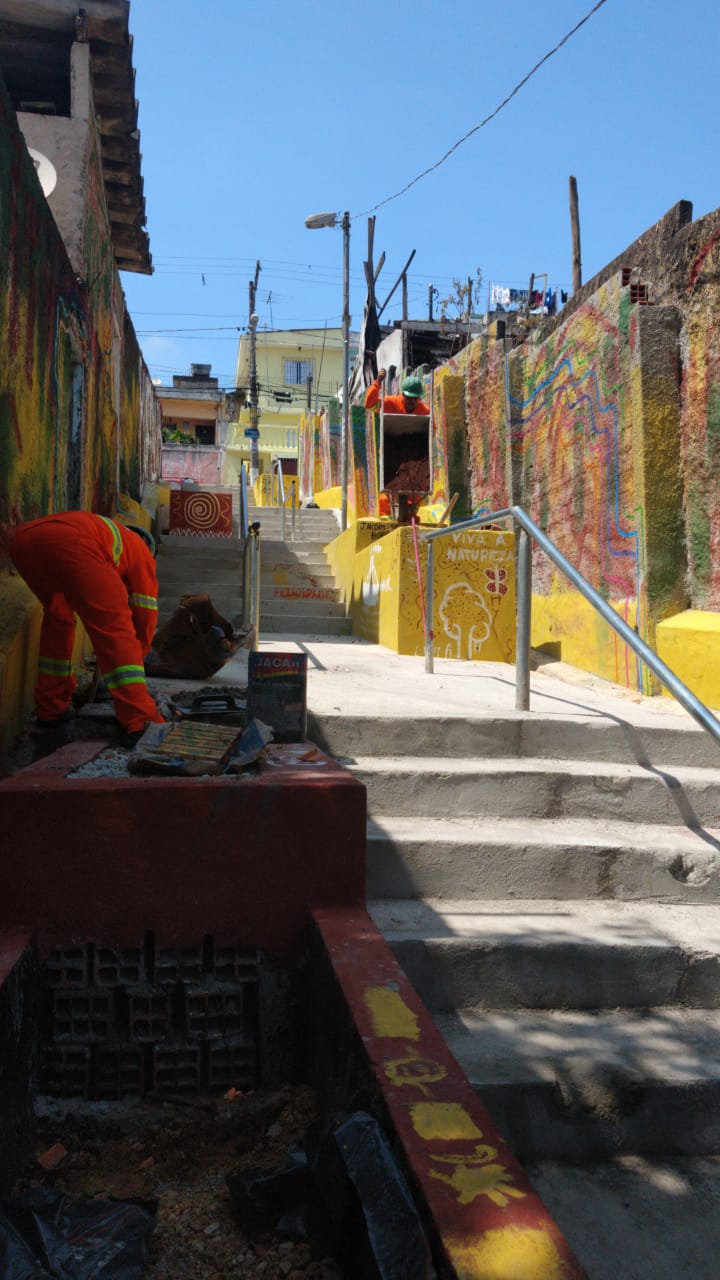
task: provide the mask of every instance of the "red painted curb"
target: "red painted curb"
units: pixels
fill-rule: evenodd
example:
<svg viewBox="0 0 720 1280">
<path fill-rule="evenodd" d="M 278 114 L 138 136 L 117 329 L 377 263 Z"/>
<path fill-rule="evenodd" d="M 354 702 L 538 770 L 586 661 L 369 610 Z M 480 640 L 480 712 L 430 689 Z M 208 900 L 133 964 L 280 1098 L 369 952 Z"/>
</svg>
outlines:
<svg viewBox="0 0 720 1280">
<path fill-rule="evenodd" d="M 364 910 L 317 910 L 314 916 L 391 1121 L 402 1146 L 412 1176 L 436 1230 L 450 1275 L 466 1280 L 587 1280 L 586 1274 L 522 1168 L 510 1150 L 387 945 Z"/>
</svg>

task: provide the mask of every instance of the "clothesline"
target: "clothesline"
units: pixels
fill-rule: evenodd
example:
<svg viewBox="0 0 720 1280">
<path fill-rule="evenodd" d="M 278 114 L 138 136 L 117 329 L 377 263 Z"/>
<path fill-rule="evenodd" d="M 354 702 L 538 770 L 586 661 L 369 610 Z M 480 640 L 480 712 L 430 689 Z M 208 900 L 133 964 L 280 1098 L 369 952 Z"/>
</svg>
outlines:
<svg viewBox="0 0 720 1280">
<path fill-rule="evenodd" d="M 517 307 L 529 307 L 530 311 L 543 309 L 544 314 L 553 315 L 557 312 L 558 301 L 562 306 L 568 301 L 567 291 L 554 289 L 550 287 L 544 290 L 533 290 L 531 297 L 529 289 L 523 289 L 511 288 L 497 284 L 491 284 L 489 292 L 489 307 L 493 310 L 505 310 Z"/>
</svg>

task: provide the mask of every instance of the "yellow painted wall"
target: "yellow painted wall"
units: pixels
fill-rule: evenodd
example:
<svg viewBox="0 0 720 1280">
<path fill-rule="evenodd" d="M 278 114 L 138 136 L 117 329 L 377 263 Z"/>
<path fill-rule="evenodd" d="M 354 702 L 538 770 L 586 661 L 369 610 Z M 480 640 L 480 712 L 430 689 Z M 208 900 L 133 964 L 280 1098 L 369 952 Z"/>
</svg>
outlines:
<svg viewBox="0 0 720 1280">
<path fill-rule="evenodd" d="M 514 661 L 515 610 L 514 535 L 506 531 L 471 531 L 457 532 L 437 541 L 434 550 L 434 604 L 433 608 L 434 656 L 469 660 Z M 362 521 L 330 544 L 327 553 L 352 616 L 353 633 L 403 654 L 418 655 L 424 653 L 424 630 L 412 528 L 381 521 Z M 427 547 L 420 532 L 418 544 L 424 601 Z M 366 539 L 366 545 L 354 550 L 354 540 Z"/>
<path fill-rule="evenodd" d="M 352 600 L 356 556 L 378 539 L 382 538 L 397 527 L 392 521 L 366 518 L 353 523 L 326 547 L 326 555 L 341 593 L 340 598 L 346 604 Z M 337 492 L 339 499 L 339 490 L 327 492 Z"/>
<path fill-rule="evenodd" d="M 683 681 L 698 698 L 708 706 L 715 709 L 720 708 L 720 614 L 701 610 L 687 610 L 658 624 L 656 631 L 656 647 L 658 655 Z M 670 696 L 663 687 L 663 694 Z"/>
<path fill-rule="evenodd" d="M 0 722 L 0 777 L 3 771 L 2 764 L 4 755 L 11 749 L 25 712 L 33 706 L 33 693 L 37 676 L 40 630 L 42 618 L 42 606 L 17 572 L 11 571 L 0 576 L 0 702 L 3 712 Z M 92 651 L 82 624 L 77 621 L 72 665 L 77 669 Z"/>
<path fill-rule="evenodd" d="M 532 606 L 531 646 L 538 649 L 544 649 L 565 662 L 595 673 L 603 678 L 628 687 L 642 687 L 642 674 L 639 661 L 629 648 L 596 611 L 574 588 L 568 589 L 567 581 L 563 577 L 562 586 L 553 581 L 552 593 L 548 595 L 533 593 Z M 637 602 L 629 597 L 620 601 L 608 601 L 621 619 L 634 629 L 637 619 Z"/>
</svg>

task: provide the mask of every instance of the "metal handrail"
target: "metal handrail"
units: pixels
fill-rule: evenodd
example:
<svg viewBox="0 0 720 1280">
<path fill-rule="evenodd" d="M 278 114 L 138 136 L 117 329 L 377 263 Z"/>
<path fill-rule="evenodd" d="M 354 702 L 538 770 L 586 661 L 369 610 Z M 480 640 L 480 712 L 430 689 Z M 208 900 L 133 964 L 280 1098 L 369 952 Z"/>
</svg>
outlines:
<svg viewBox="0 0 720 1280">
<path fill-rule="evenodd" d="M 547 556 L 645 664 L 692 717 L 720 744 L 720 722 L 678 677 L 615 611 L 567 559 L 521 507 L 513 506 L 475 517 L 446 529 L 422 533 L 427 544 L 425 656 L 425 672 L 433 672 L 433 631 L 434 541 L 440 537 L 511 518 L 520 527 L 517 567 L 516 662 L 516 710 L 530 710 L 530 663 L 531 581 L 532 567 L 530 537 L 534 539 Z"/>
<path fill-rule="evenodd" d="M 281 512 L 281 540 L 285 542 L 285 521 L 286 517 L 285 510 L 285 496 L 282 463 L 281 459 L 276 459 L 273 464 L 277 471 L 278 483 L 278 502 Z"/>
</svg>

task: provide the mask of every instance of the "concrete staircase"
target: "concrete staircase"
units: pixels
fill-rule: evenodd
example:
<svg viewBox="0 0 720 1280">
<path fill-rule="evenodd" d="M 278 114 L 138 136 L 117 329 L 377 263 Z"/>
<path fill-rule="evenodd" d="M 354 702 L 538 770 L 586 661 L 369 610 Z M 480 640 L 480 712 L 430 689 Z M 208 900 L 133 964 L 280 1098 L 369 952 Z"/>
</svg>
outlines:
<svg viewBox="0 0 720 1280">
<path fill-rule="evenodd" d="M 339 532 L 338 520 L 331 510 L 299 508 L 295 514 L 295 538 L 292 537 L 292 513 L 286 510 L 284 538 L 281 508 L 250 508 L 249 522 L 258 521 L 261 526 L 261 576 L 260 633 L 280 633 L 298 636 L 341 636 L 351 634 L 351 620 L 347 615 L 323 549 Z"/>
<path fill-rule="evenodd" d="M 156 563 L 158 578 L 158 625 L 162 625 L 174 612 L 183 594 L 208 592 L 217 610 L 235 626 L 240 626 L 242 619 L 242 567 L 239 543 L 235 538 L 229 539 L 166 535 L 161 539 Z"/>
<path fill-rule="evenodd" d="M 295 537 L 293 541 L 291 512 L 286 515 L 283 539 L 280 508 L 250 508 L 249 520 L 260 522 L 261 574 L 260 635 L 268 632 L 290 634 L 297 637 L 350 635 L 351 626 L 322 548 L 338 534 L 338 524 L 333 512 L 316 509 L 301 509 L 296 512 Z M 208 592 L 217 610 L 238 627 L 242 620 L 242 559 L 238 540 L 166 535 L 161 539 L 157 562 L 159 589 L 159 626 L 170 616 L 184 593 Z"/>
<path fill-rule="evenodd" d="M 321 738 L 368 787 L 367 887 L 370 911 L 459 1061 L 520 1159 L 537 1172 L 537 1185 L 591 1276 L 675 1276 L 678 1259 L 668 1254 L 667 1270 L 654 1262 L 657 1240 L 643 1238 L 643 1207 L 621 1174 L 623 1159 L 643 1160 L 650 1184 L 662 1185 L 664 1161 L 694 1157 L 688 1177 L 701 1190 L 696 1158 L 720 1155 L 720 749 L 699 729 L 631 725 L 607 716 L 581 724 L 560 716 L 489 714 L 486 719 L 359 717 L 322 721 Z M 606 1180 L 618 1179 L 614 1206 L 605 1186 L 608 1221 L 616 1214 L 643 1262 L 624 1271 L 610 1239 L 592 1249 L 592 1208 L 579 1212 L 574 1189 L 593 1167 Z M 715 1257 L 689 1274 L 707 1280 L 718 1275 Z M 658 1212 L 667 1225 L 682 1208 L 680 1200 Z M 713 1164 L 712 1199 L 718 1196 L 717 1169 Z"/>
</svg>

